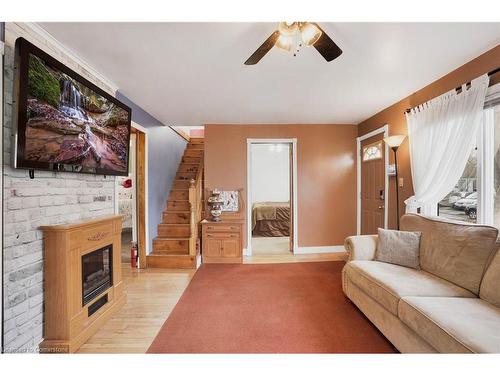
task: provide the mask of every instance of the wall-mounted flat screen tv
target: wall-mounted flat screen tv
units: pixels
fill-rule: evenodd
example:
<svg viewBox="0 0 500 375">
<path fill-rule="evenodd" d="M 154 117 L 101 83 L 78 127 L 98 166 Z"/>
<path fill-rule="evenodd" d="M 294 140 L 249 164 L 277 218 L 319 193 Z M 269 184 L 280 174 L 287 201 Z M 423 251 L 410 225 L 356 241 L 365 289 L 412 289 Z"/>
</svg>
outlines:
<svg viewBox="0 0 500 375">
<path fill-rule="evenodd" d="M 131 109 L 121 102 L 23 38 L 16 40 L 16 68 L 17 125 L 15 158 L 14 163 L 16 168 L 102 174 L 107 175 L 127 175 L 130 137 Z"/>
</svg>

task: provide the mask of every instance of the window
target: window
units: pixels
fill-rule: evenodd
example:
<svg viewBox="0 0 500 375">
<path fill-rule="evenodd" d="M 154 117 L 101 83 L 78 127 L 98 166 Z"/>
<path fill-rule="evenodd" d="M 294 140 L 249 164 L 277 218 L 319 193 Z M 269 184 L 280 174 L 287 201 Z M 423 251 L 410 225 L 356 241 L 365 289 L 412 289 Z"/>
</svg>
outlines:
<svg viewBox="0 0 500 375">
<path fill-rule="evenodd" d="M 450 219 L 468 222 L 492 225 L 500 228 L 500 83 L 489 89 L 483 114 L 483 120 L 477 141 L 477 146 L 471 153 L 463 173 L 454 188 L 438 205 L 438 215 Z"/>
<path fill-rule="evenodd" d="M 363 161 L 366 161 L 380 159 L 382 158 L 382 141 L 381 141 L 374 143 L 367 146 L 363 147 Z"/>
<path fill-rule="evenodd" d="M 477 146 L 471 153 L 461 177 L 451 192 L 442 200 L 438 203 L 438 215 L 450 219 L 475 223 L 477 222 L 477 201 L 478 197 L 477 190 Z"/>
</svg>

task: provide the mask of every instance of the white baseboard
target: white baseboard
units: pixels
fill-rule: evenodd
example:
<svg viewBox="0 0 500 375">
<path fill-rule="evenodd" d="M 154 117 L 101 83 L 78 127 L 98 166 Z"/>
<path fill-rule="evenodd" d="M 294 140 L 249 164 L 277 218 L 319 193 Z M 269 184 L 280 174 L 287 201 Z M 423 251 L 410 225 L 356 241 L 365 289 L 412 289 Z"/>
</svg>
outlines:
<svg viewBox="0 0 500 375">
<path fill-rule="evenodd" d="M 299 247 L 295 253 L 296 254 L 305 254 L 326 253 L 338 253 L 345 252 L 345 249 L 343 245 L 339 245 L 335 246 L 326 246 L 304 247 Z"/>
</svg>

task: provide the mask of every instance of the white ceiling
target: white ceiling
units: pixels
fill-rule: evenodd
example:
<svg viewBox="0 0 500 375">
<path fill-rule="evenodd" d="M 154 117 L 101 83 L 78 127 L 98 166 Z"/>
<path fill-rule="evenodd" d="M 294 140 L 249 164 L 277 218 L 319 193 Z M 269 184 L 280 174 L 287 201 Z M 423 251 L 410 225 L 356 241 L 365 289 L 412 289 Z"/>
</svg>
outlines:
<svg viewBox="0 0 500 375">
<path fill-rule="evenodd" d="M 328 63 L 312 47 L 304 48 L 296 58 L 284 51 L 273 48 L 257 65 L 247 66 L 242 64 L 275 29 L 275 23 L 40 23 L 43 28 L 105 76 L 117 84 L 123 94 L 167 125 L 200 125 L 206 123 L 358 123 L 428 84 L 498 44 L 500 40 L 500 23 L 321 23 L 322 27 L 344 52 L 338 59 Z"/>
</svg>

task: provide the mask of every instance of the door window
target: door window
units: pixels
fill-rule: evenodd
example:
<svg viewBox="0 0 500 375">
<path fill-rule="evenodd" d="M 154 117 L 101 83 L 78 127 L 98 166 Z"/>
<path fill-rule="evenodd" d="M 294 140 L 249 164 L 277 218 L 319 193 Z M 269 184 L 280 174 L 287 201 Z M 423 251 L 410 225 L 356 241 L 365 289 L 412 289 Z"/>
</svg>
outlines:
<svg viewBox="0 0 500 375">
<path fill-rule="evenodd" d="M 380 159 L 382 158 L 382 141 L 380 141 L 363 147 L 363 156 L 362 160 L 365 161 Z"/>
</svg>

